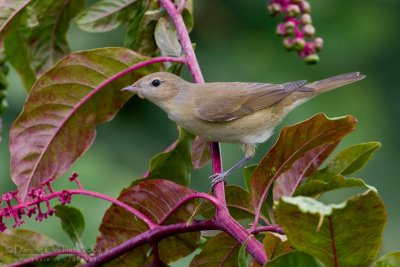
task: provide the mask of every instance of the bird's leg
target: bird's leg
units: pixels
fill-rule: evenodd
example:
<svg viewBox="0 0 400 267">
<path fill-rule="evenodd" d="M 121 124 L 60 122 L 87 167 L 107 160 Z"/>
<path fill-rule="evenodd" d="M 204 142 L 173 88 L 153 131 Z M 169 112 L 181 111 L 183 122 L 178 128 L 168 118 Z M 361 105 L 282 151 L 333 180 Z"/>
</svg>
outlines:
<svg viewBox="0 0 400 267">
<path fill-rule="evenodd" d="M 215 184 L 216 184 L 222 181 L 226 182 L 227 178 L 228 174 L 229 175 L 237 169 L 242 166 L 248 161 L 254 157 L 255 151 L 255 146 L 251 144 L 243 144 L 243 148 L 245 152 L 245 157 L 242 159 L 232 167 L 226 171 L 222 173 L 217 173 L 210 176 L 211 184 L 213 188 Z"/>
</svg>

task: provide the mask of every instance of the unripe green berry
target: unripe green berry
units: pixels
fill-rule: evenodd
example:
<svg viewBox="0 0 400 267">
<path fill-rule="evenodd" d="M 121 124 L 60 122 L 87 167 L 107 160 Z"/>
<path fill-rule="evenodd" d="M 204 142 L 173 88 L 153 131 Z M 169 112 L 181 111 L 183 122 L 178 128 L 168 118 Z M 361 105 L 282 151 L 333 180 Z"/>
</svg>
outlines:
<svg viewBox="0 0 400 267">
<path fill-rule="evenodd" d="M 316 54 L 311 54 L 307 56 L 304 59 L 306 63 L 311 65 L 314 64 L 318 63 L 320 59 L 318 55 Z"/>
<path fill-rule="evenodd" d="M 8 101 L 7 103 L 6 99 L 3 99 L 0 103 L 0 114 L 4 113 L 4 112 L 8 107 Z"/>
</svg>

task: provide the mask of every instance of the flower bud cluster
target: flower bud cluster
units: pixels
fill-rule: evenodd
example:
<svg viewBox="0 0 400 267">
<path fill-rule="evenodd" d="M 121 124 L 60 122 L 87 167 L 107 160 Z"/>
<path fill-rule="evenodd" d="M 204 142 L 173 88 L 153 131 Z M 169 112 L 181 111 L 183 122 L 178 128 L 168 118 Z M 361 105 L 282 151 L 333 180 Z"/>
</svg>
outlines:
<svg viewBox="0 0 400 267">
<path fill-rule="evenodd" d="M 305 0 L 270 0 L 267 6 L 270 13 L 274 16 L 280 14 L 284 14 L 284 22 L 278 24 L 276 31 L 276 33 L 284 38 L 283 43 L 285 48 L 289 51 L 296 51 L 300 57 L 304 59 L 306 63 L 313 64 L 317 63 L 319 60 L 318 52 L 323 48 L 323 39 L 315 36 L 315 29 L 312 23 L 312 19 L 310 15 L 311 7 L 309 3 Z"/>
<path fill-rule="evenodd" d="M 25 215 L 29 217 L 36 214 L 35 219 L 38 221 L 42 221 L 57 212 L 50 206 L 50 200 L 58 197 L 58 199 L 62 205 L 71 203 L 71 199 L 72 195 L 70 191 L 66 190 L 62 190 L 61 192 L 54 192 L 51 186 L 52 178 L 51 178 L 44 181 L 39 187 L 30 189 L 27 195 L 30 198 L 23 203 L 18 196 L 18 191 L 8 192 L 3 193 L 0 199 L 0 232 L 6 231 L 7 227 L 2 219 L 13 218 L 14 222 L 13 229 L 25 223 L 21 216 Z M 77 173 L 73 173 L 69 178 L 70 182 L 74 182 L 80 185 Z M 42 205 L 45 205 L 46 209 L 44 211 Z"/>
</svg>

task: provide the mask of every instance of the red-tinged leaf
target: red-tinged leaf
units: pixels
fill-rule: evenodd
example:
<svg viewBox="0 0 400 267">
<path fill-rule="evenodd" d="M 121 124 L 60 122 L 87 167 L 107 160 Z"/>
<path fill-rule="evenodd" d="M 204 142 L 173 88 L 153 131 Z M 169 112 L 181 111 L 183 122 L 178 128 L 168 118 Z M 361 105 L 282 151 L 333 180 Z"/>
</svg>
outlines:
<svg viewBox="0 0 400 267">
<path fill-rule="evenodd" d="M 9 26 L 18 15 L 31 1 L 32 0 L 3 0 L 1 1 L 0 2 L 0 43 L 2 43 L 5 35 Z"/>
<path fill-rule="evenodd" d="M 305 153 L 301 158 L 294 162 L 291 168 L 279 176 L 276 180 L 273 189 L 273 197 L 274 201 L 278 201 L 280 197 L 285 196 L 292 196 L 294 192 L 298 187 L 302 181 L 305 176 L 307 172 L 311 173 L 316 170 L 329 155 L 337 145 L 338 142 L 331 144 L 326 144 L 315 148 Z"/>
<path fill-rule="evenodd" d="M 44 180 L 50 177 L 56 178 L 63 174 L 91 145 L 95 137 L 95 125 L 111 120 L 132 94 L 121 94 L 121 88 L 132 83 L 137 79 L 157 69 L 153 66 L 140 69 L 128 75 L 118 78 L 117 73 L 136 63 L 148 59 L 128 49 L 120 48 L 103 48 L 71 54 L 42 76 L 33 87 L 22 112 L 12 126 L 10 133 L 11 170 L 11 178 L 18 186 L 21 198 L 25 198 L 27 193 L 30 188 L 39 186 Z"/>
<path fill-rule="evenodd" d="M 376 191 L 376 189 L 366 184 L 363 180 L 354 178 L 347 178 L 342 175 L 351 174 L 363 167 L 381 145 L 376 142 L 371 142 L 367 143 L 363 143 L 354 145 L 347 148 L 339 153 L 331 159 L 326 167 L 315 172 L 312 176 L 307 178 L 306 182 L 299 186 L 293 195 L 312 196 L 316 196 L 328 191 L 349 187 L 359 186 L 368 188 Z"/>
<path fill-rule="evenodd" d="M 238 258 L 239 250 L 241 245 L 234 239 L 225 233 L 221 233 L 207 241 L 206 245 L 203 248 L 199 254 L 194 257 L 190 264 L 190 267 L 200 267 L 198 266 L 216 267 L 225 266 L 234 267 L 238 266 Z"/>
<path fill-rule="evenodd" d="M 255 212 L 250 193 L 244 189 L 238 186 L 234 185 L 227 185 L 225 188 L 225 193 L 226 203 L 229 210 L 230 215 L 237 220 L 247 219 L 254 218 Z M 212 218 L 215 212 L 214 205 L 207 201 L 204 201 L 200 206 L 196 213 L 201 215 L 207 218 Z M 263 220 L 267 220 L 264 217 Z"/>
<path fill-rule="evenodd" d="M 182 199 L 195 192 L 190 189 L 166 180 L 148 180 L 142 182 L 137 185 L 124 190 L 118 199 L 143 213 L 156 223 L 160 223 Z M 143 222 L 120 207 L 113 205 L 107 211 L 100 227 L 100 235 L 97 240 L 96 246 L 96 250 L 101 252 L 110 249 L 123 242 L 148 230 L 148 228 Z M 168 263 L 181 258 L 193 252 L 198 247 L 198 240 L 200 236 L 198 232 L 177 235 L 165 238 L 158 244 L 159 248 L 159 255 L 162 261 Z M 112 262 L 110 266 L 143 266 L 146 261 L 148 245 L 137 248 L 124 255 L 117 260 Z M 181 222 L 187 222 L 195 211 L 196 202 L 191 201 L 181 207 L 176 211 L 166 220 L 164 224 L 169 224 Z"/>
<path fill-rule="evenodd" d="M 256 206 L 260 208 L 266 197 L 268 191 L 275 180 L 283 173 L 291 168 L 294 162 L 303 157 L 309 151 L 325 144 L 335 144 L 354 129 L 357 122 L 353 116 L 349 116 L 333 119 L 329 119 L 322 112 L 303 122 L 284 128 L 275 144 L 267 153 L 258 165 L 251 178 L 251 185 L 253 196 L 253 201 Z"/>
<path fill-rule="evenodd" d="M 314 173 L 308 180 L 320 180 L 325 182 L 329 181 L 331 177 L 338 175 L 346 175 L 354 173 L 360 169 L 369 161 L 372 156 L 381 146 L 381 144 L 377 142 L 370 142 L 366 143 L 362 143 L 350 146 L 336 155 L 328 164 L 326 167 Z"/>
<path fill-rule="evenodd" d="M 7 58 L 23 78 L 26 89 L 29 90 L 37 77 L 41 75 L 47 70 L 54 65 L 57 61 L 70 52 L 66 36 L 71 20 L 83 9 L 84 1 L 80 0 L 61 0 L 57 1 L 47 0 L 42 0 L 38 1 L 32 1 L 27 12 L 22 12 L 22 16 L 11 25 L 4 42 Z"/>
<path fill-rule="evenodd" d="M 203 167 L 210 159 L 211 156 L 210 151 L 209 143 L 200 138 L 197 135 L 193 142 L 192 147 L 192 162 L 193 166 L 195 169 L 199 169 Z"/>
</svg>

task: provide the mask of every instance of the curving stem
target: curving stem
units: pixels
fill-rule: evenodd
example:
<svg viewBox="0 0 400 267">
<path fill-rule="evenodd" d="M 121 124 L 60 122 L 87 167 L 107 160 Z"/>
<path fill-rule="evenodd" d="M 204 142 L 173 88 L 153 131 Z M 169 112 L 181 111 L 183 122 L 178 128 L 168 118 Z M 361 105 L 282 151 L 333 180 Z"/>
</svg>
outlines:
<svg viewBox="0 0 400 267">
<path fill-rule="evenodd" d="M 185 25 L 181 14 L 179 11 L 170 0 L 159 0 L 159 2 L 164 8 L 168 13 L 172 20 L 175 25 L 180 42 L 184 51 L 186 60 L 186 64 L 191 74 L 192 78 L 195 83 L 204 83 L 204 79 L 201 72 L 188 32 Z M 219 143 L 215 142 L 211 142 L 210 144 L 212 164 L 213 173 L 223 173 L 222 164 L 222 160 L 221 156 Z M 214 195 L 220 202 L 225 203 L 225 196 L 223 180 L 214 186 Z"/>
<path fill-rule="evenodd" d="M 224 186 L 224 182 L 222 181 L 214 185 L 214 195 L 223 205 L 223 207 L 216 207 L 215 221 L 222 230 L 228 233 L 239 242 L 243 244 L 247 239 L 247 250 L 259 264 L 264 264 L 267 262 L 266 254 L 262 244 L 253 237 L 249 239 L 249 233 L 237 222 L 231 217 L 226 206 Z M 204 83 L 204 79 L 201 72 L 189 35 L 183 20 L 179 4 L 177 9 L 171 0 L 159 0 L 160 5 L 166 10 L 175 25 L 180 42 L 184 51 L 187 65 L 192 77 L 193 81 L 197 83 Z M 210 143 L 213 174 L 223 172 L 221 155 L 219 143 L 215 142 Z"/>
</svg>

